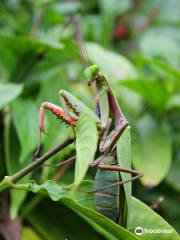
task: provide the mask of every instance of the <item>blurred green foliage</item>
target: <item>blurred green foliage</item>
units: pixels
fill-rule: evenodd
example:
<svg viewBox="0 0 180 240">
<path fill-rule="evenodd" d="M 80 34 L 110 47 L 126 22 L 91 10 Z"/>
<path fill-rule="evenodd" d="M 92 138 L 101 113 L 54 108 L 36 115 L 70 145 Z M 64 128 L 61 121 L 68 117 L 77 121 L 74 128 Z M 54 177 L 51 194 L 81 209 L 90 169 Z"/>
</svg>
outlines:
<svg viewBox="0 0 180 240">
<path fill-rule="evenodd" d="M 149 205 L 157 202 L 160 196 L 165 200 L 154 209 L 178 231 L 180 231 L 180 184 L 180 110 L 180 44 L 180 0 L 83 0 L 66 1 L 50 0 L 1 0 L 0 5 L 0 134 L 0 181 L 6 175 L 10 175 L 16 172 L 33 160 L 33 154 L 39 142 L 38 121 L 38 112 L 41 102 L 49 101 L 59 105 L 58 93 L 60 89 L 68 90 L 93 110 L 94 102 L 91 92 L 87 86 L 85 78 L 82 74 L 86 64 L 86 57 L 92 63 L 97 64 L 102 72 L 107 76 L 117 96 L 123 112 L 130 122 L 133 134 L 132 145 L 132 159 L 133 167 L 144 172 L 144 176 L 139 182 L 133 183 L 133 195 Z M 22 218 L 22 230 L 21 240 L 32 239 L 51 239 L 64 238 L 70 236 L 70 240 L 81 239 L 101 239 L 100 236 L 107 236 L 107 239 L 118 239 L 118 232 L 127 239 L 139 239 L 124 229 L 104 220 L 100 223 L 99 215 L 89 209 L 85 211 L 83 207 L 72 201 L 62 200 L 55 203 L 45 198 L 22 191 L 11 191 L 10 211 L 9 215 L 13 219 Z M 49 135 L 42 137 L 42 151 L 45 152 L 65 139 L 74 132 L 47 112 L 46 119 L 46 128 Z M 149 209 L 144 205 L 139 204 L 138 200 L 133 200 L 134 211 L 132 219 L 140 226 L 146 221 L 148 226 L 168 227 L 158 215 L 149 216 Z M 59 169 L 43 166 L 29 174 L 26 179 L 35 179 L 37 183 L 41 184 L 55 175 Z M 75 148 L 71 145 L 47 162 L 55 164 L 69 158 Z M 72 183 L 75 170 L 71 167 L 60 181 L 62 185 Z M 177 239 L 176 234 L 163 238 L 159 235 L 157 239 Z M 90 170 L 87 177 L 93 181 L 94 172 Z M 132 221 L 129 228 L 134 233 L 134 226 Z M 141 221 L 137 221 L 137 215 L 142 215 Z M 141 239 L 151 239 L 149 234 Z M 16 238 L 7 238 L 5 234 L 1 233 L 7 240 Z M 108 227 L 112 228 L 112 232 L 107 231 Z"/>
</svg>

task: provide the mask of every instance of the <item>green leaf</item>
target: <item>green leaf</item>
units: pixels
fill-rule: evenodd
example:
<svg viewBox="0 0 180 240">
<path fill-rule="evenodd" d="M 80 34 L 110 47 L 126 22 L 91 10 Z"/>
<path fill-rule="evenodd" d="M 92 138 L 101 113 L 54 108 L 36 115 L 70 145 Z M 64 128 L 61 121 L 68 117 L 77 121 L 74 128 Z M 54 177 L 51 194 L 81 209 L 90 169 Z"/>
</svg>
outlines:
<svg viewBox="0 0 180 240">
<path fill-rule="evenodd" d="M 178 153 L 174 160 L 172 164 L 169 172 L 166 178 L 166 182 L 170 185 L 171 185 L 171 187 L 177 191 L 179 191 L 180 193 L 180 183 L 179 185 L 180 180 L 180 176 L 179 172 L 180 166 L 180 152 L 178 152 Z"/>
<path fill-rule="evenodd" d="M 23 87 L 24 86 L 20 84 L 6 83 L 0 83 L 0 110 L 6 105 L 13 100 L 19 96 L 22 91 Z"/>
<path fill-rule="evenodd" d="M 69 190 L 71 186 L 70 185 L 67 187 L 63 187 L 52 180 L 48 180 L 42 184 L 38 184 L 33 180 L 29 180 L 24 183 L 15 185 L 14 189 L 30 191 L 34 193 L 41 193 L 41 194 L 49 196 L 53 201 L 58 201 L 62 198 L 65 197 L 69 197 L 69 198 L 73 197 L 77 202 L 81 201 L 83 202 L 86 198 L 86 202 L 89 195 L 89 193 L 81 191 L 79 193 L 78 191 L 73 194 L 73 196 L 70 190 Z M 84 181 L 81 186 L 82 186 L 82 189 L 87 190 L 93 189 L 92 188 L 93 185 L 92 182 L 88 182 Z M 6 183 L 1 182 L 1 186 L 2 185 Z"/>
<path fill-rule="evenodd" d="M 168 101 L 166 105 L 167 110 L 169 110 L 175 108 L 180 108 L 180 94 L 176 94 L 172 96 Z"/>
<path fill-rule="evenodd" d="M 169 73 L 172 77 L 173 76 L 178 80 L 180 76 L 180 71 L 176 68 L 172 67 L 167 63 L 163 60 L 163 62 L 161 58 L 161 60 L 156 60 L 152 58 L 146 57 L 142 55 L 143 56 L 138 56 L 138 59 L 144 63 L 148 63 L 154 66 L 160 68 L 158 69 L 164 70 L 162 71 L 167 73 L 165 74 Z"/>
<path fill-rule="evenodd" d="M 47 48 L 47 46 L 43 46 L 39 43 L 36 41 L 29 38 L 22 37 L 16 36 L 1 35 L 0 38 L 0 49 L 2 52 L 3 65 L 7 71 L 10 81 L 19 82 L 21 82 L 29 71 L 33 66 L 36 61 L 38 61 L 38 54 L 40 58 L 40 56 Z"/>
<path fill-rule="evenodd" d="M 81 4 L 80 1 L 75 1 L 77 2 L 63 2 L 55 4 L 54 5 L 53 7 L 55 11 L 61 14 L 67 15 L 69 14 L 73 14 L 77 12 L 81 8 Z"/>
<path fill-rule="evenodd" d="M 129 240 L 138 239 L 137 237 L 132 234 L 122 227 L 113 222 L 104 216 L 98 213 L 97 212 L 86 207 L 81 205 L 77 202 L 79 197 L 80 202 L 82 199 L 82 193 L 81 193 L 76 192 L 76 195 L 72 195 L 70 191 L 63 189 L 61 186 L 50 180 L 44 183 L 45 184 L 38 185 L 33 181 L 30 182 L 25 184 L 16 185 L 16 189 L 23 190 L 27 190 L 36 193 L 48 194 L 51 199 L 55 201 L 61 200 L 59 201 L 75 212 L 91 226 L 95 230 L 101 234 L 109 240 L 121 240 L 125 239 Z M 73 200 L 72 197 L 75 197 L 76 201 Z M 85 197 L 84 194 L 83 192 L 83 197 Z M 78 195 L 80 194 L 80 198 Z M 87 192 L 86 195 L 88 195 Z"/>
<path fill-rule="evenodd" d="M 64 240 L 68 237 L 73 240 L 87 239 L 88 240 L 100 240 L 99 233 L 96 231 L 87 223 L 76 213 L 61 203 L 57 202 L 53 202 L 48 199 L 42 199 L 34 209 L 25 216 L 25 220 L 30 223 L 30 224 L 36 232 L 40 233 L 42 239 L 53 240 L 61 239 Z M 36 202 L 36 197 L 31 201 L 35 200 Z M 46 213 L 46 218 L 44 214 L 44 213 Z M 26 238 L 27 240 L 32 238 Z M 78 227 L 77 225 L 78 222 Z"/>
<path fill-rule="evenodd" d="M 127 80 L 123 80 L 125 81 L 121 81 L 120 84 L 126 87 L 131 90 L 135 91 L 136 92 L 140 95 L 148 102 L 150 106 L 156 110 L 160 114 L 164 112 L 167 98 L 167 92 L 165 86 L 161 83 L 157 81 L 143 80 L 133 80 L 135 81 Z"/>
<path fill-rule="evenodd" d="M 141 170 L 145 175 L 140 179 L 144 185 L 151 187 L 158 185 L 164 178 L 167 174 L 169 170 L 171 163 L 171 144 L 170 139 L 168 133 L 165 128 L 162 124 L 158 124 L 151 116 L 146 115 L 137 121 L 136 126 L 136 134 L 132 145 L 133 155 L 132 153 L 133 158 L 132 160 L 134 165 L 136 169 Z"/>
<path fill-rule="evenodd" d="M 25 240 L 29 239 L 34 240 L 42 240 L 42 238 L 33 231 L 32 228 L 28 227 L 23 227 L 20 240 Z"/>
<path fill-rule="evenodd" d="M 61 198 L 61 202 L 67 206 L 78 214 L 85 220 L 97 231 L 105 237 L 106 239 L 111 240 L 124 240 L 124 239 L 128 240 L 139 239 L 139 238 L 129 232 L 125 229 L 119 225 L 116 224 L 107 218 L 93 210 L 92 210 L 77 203 L 71 199 L 67 198 L 63 198 L 62 200 Z"/>
<path fill-rule="evenodd" d="M 119 80 L 127 78 L 131 79 L 136 78 L 137 74 L 136 70 L 132 64 L 128 59 L 121 55 L 114 52 L 112 52 L 106 49 L 95 43 L 86 43 L 86 45 L 88 53 L 89 58 L 100 67 L 100 71 L 104 73 L 109 79 L 117 82 Z"/>
<path fill-rule="evenodd" d="M 117 146 L 118 162 L 119 166 L 124 168 L 131 169 L 131 132 L 130 127 L 127 127 L 122 134 L 119 140 L 118 141 Z M 125 192 L 125 196 L 124 217 L 123 222 L 125 226 L 127 225 L 128 227 L 129 218 L 131 210 L 131 193 L 132 183 L 130 182 L 123 185 Z M 125 172 L 120 172 L 121 177 L 123 181 L 125 181 L 129 179 L 131 177 L 130 174 L 124 173 Z M 121 198 L 122 200 L 122 195 Z"/>
<path fill-rule="evenodd" d="M 107 0 L 100 0 L 100 5 L 104 13 L 114 17 L 119 16 L 126 12 L 126 11 L 130 10 L 130 9 L 132 6 L 132 2 L 129 0 L 120 0 L 122 1 L 114 0 L 109 1 Z"/>
<path fill-rule="evenodd" d="M 180 41 L 180 32 L 178 28 L 169 27 L 165 26 L 167 27 L 155 27 L 150 29 L 146 32 L 145 33 L 141 39 L 140 44 L 140 49 L 143 55 L 147 56 L 148 57 L 152 57 L 156 59 L 161 59 L 163 58 L 168 61 L 169 65 L 177 68 L 179 66 L 180 52 L 179 39 Z M 158 34 L 158 39 L 157 37 Z"/>
<path fill-rule="evenodd" d="M 7 171 L 7 175 L 10 176 L 17 172 L 23 168 L 29 163 L 31 162 L 31 159 L 28 155 L 27 157 L 23 163 L 19 162 L 20 151 L 20 147 L 17 134 L 11 120 L 11 113 L 7 113 L 9 114 L 6 114 L 4 124 L 5 122 L 4 130 L 5 156 L 5 160 Z M 11 197 L 10 212 L 10 216 L 13 220 L 17 217 L 19 208 L 20 208 L 26 196 L 27 192 L 23 191 L 19 192 L 11 189 L 10 193 Z M 29 174 L 19 181 L 20 182 L 26 180 L 30 177 L 30 174 Z M 3 186 L 3 182 L 2 181 L 1 188 L 5 187 L 7 186 Z"/>
<path fill-rule="evenodd" d="M 49 58 L 52 53 L 58 55 L 59 60 L 64 58 L 66 54 L 64 51 L 61 43 L 59 43 L 54 46 L 53 43 L 49 44 L 45 43 L 45 39 L 40 41 L 23 36 L 4 35 L 0 35 L 0 44 L 1 58 L 0 60 L 2 65 L 6 71 L 9 80 L 15 82 L 21 82 L 27 80 L 27 77 L 31 74 L 34 67 L 43 59 Z M 53 61 L 48 59 L 48 67 L 50 67 Z"/>
<path fill-rule="evenodd" d="M 113 31 L 115 26 L 115 20 L 117 16 L 120 16 L 130 9 L 132 6 L 132 2 L 129 0 L 120 0 L 122 1 L 114 0 L 109 1 L 107 0 L 99 0 L 99 3 L 102 10 L 102 14 L 101 15 L 97 15 L 99 16 L 101 21 L 101 27 L 100 25 L 99 29 L 96 23 L 96 29 L 97 27 L 99 31 L 99 35 L 101 38 L 100 40 L 101 44 L 105 45 L 109 45 L 109 44 L 112 40 Z M 97 18 L 96 21 L 97 22 Z"/>
<path fill-rule="evenodd" d="M 133 232 L 135 232 L 136 227 L 140 227 L 144 229 L 152 229 L 150 230 L 159 229 L 163 230 L 165 229 L 170 231 L 171 233 L 164 234 L 162 233 L 158 234 L 154 233 L 148 233 L 142 232 L 144 233 L 140 236 L 140 239 L 147 240 L 152 240 L 156 239 L 161 240 L 178 240 L 180 239 L 177 233 L 173 228 L 172 226 L 168 224 L 165 220 L 150 208 L 142 202 L 136 198 L 132 198 L 132 209 L 131 214 L 129 228 L 127 228 Z"/>
<path fill-rule="evenodd" d="M 83 112 L 82 112 L 78 121 L 78 123 L 76 127 L 76 153 L 75 172 L 74 189 L 77 188 L 85 176 L 88 169 L 90 163 L 94 158 L 97 147 L 98 137 L 98 135 L 95 122 L 89 115 Z"/>
<path fill-rule="evenodd" d="M 178 0 L 170 0 L 172 1 L 165 0 L 161 0 L 155 1 L 157 0 L 153 0 L 149 1 L 146 1 L 146 3 L 144 5 L 146 11 L 145 14 L 147 14 L 154 9 L 159 13 L 156 16 L 156 24 L 160 25 L 161 24 L 174 24 L 179 23 L 180 9 L 180 1 Z"/>
<path fill-rule="evenodd" d="M 17 99 L 17 100 L 13 102 L 12 106 L 13 116 L 13 121 L 20 141 L 21 149 L 20 159 L 19 160 L 21 163 L 24 162 L 27 157 L 35 148 L 38 143 L 38 138 L 39 140 L 38 133 L 39 135 L 38 124 L 38 110 L 34 102 L 29 100 L 21 99 Z"/>
<path fill-rule="evenodd" d="M 50 198 L 54 201 L 58 201 L 61 198 L 69 195 L 69 191 L 63 189 L 62 187 L 51 180 L 49 180 L 44 183 L 40 185 L 36 184 L 35 181 L 28 182 L 27 185 L 33 193 L 39 193 L 48 194 Z M 25 187 L 26 185 L 26 184 L 24 185 Z"/>
</svg>

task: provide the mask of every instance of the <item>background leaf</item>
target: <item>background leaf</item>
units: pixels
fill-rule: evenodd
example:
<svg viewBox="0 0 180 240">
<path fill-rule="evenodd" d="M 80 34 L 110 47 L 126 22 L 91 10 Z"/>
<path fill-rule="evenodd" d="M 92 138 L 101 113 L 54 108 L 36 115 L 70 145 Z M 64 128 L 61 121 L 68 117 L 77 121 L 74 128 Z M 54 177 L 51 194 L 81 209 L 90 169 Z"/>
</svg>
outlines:
<svg viewBox="0 0 180 240">
<path fill-rule="evenodd" d="M 168 133 L 166 131 L 163 125 L 158 125 L 155 120 L 151 119 L 153 118 L 148 115 L 144 115 L 136 124 L 137 129 L 136 135 L 133 142 L 132 148 L 133 152 L 133 164 L 135 168 L 143 172 L 144 176 L 140 179 L 145 186 L 152 187 L 158 185 L 163 179 L 167 174 L 169 170 L 171 162 L 171 145 Z"/>
<path fill-rule="evenodd" d="M 120 84 L 127 87 L 127 88 L 132 90 L 136 92 L 146 100 L 150 106 L 156 110 L 157 112 L 161 114 L 164 113 L 167 99 L 168 99 L 168 95 L 165 87 L 162 83 L 157 81 L 143 80 L 133 80 L 135 81 L 127 80 L 123 80 L 125 81 L 121 81 Z"/>
<path fill-rule="evenodd" d="M 46 240 L 53 240 L 62 239 L 64 240 L 67 236 L 68 237 L 75 240 L 82 239 L 91 239 L 100 240 L 100 238 L 99 234 L 76 213 L 64 205 L 58 202 L 54 203 L 51 201 L 47 199 L 42 199 L 39 203 L 35 208 L 33 212 L 30 213 L 28 217 L 28 221 L 33 227 L 37 232 L 39 232 L 42 237 L 42 239 Z M 48 218 L 44 218 L 44 210 L 48 216 Z M 77 230 L 76 222 L 78 222 L 79 229 Z M 53 213 L 56 211 L 57 215 Z"/>
<path fill-rule="evenodd" d="M 100 67 L 100 71 L 104 73 L 110 80 L 111 81 L 117 81 L 126 78 L 132 79 L 137 77 L 137 73 L 136 70 L 131 62 L 123 56 L 119 54 L 109 51 L 106 49 L 95 43 L 87 43 L 86 46 L 88 53 L 89 58 Z"/>
<path fill-rule="evenodd" d="M 152 57 L 156 59 L 163 58 L 169 62 L 170 66 L 172 66 L 177 67 L 179 63 L 180 51 L 179 43 L 180 33 L 178 28 L 173 28 L 165 27 L 161 26 L 163 27 L 155 27 L 147 31 L 142 38 L 140 42 L 140 49 L 143 55 L 150 57 Z M 158 35 L 158 40 L 157 37 L 157 33 Z"/>
<path fill-rule="evenodd" d="M 27 156 L 27 157 L 23 163 L 20 163 L 19 160 L 20 147 L 19 140 L 14 127 L 11 117 L 11 113 L 10 112 L 6 114 L 4 121 L 4 132 L 5 152 L 5 161 L 7 169 L 7 175 L 12 175 L 24 167 L 32 161 L 31 157 Z M 27 192 L 23 191 L 19 192 L 12 190 L 10 193 L 11 197 L 10 208 L 10 217 L 11 219 L 15 219 L 17 217 L 19 209 L 24 201 L 27 194 Z M 27 175 L 22 179 L 18 182 L 21 182 L 28 179 L 29 178 L 31 174 Z"/>
<path fill-rule="evenodd" d="M 126 239 L 138 239 L 135 235 L 131 234 L 127 230 L 116 224 L 107 218 L 94 211 L 80 205 L 70 199 L 62 199 L 61 201 L 70 208 L 74 210 L 77 213 L 84 219 L 95 229 L 105 237 L 110 240 L 116 240 L 114 239 L 120 240 L 125 238 Z"/>
<path fill-rule="evenodd" d="M 42 238 L 35 233 L 30 227 L 24 227 L 22 230 L 21 236 L 20 240 L 24 240 L 28 239 L 35 240 L 42 240 Z"/>
<path fill-rule="evenodd" d="M 173 0 L 170 2 L 167 0 L 161 0 L 155 1 L 157 0 L 151 0 L 153 1 L 149 1 L 145 4 L 144 5 L 147 12 L 145 13 L 147 13 L 152 9 L 154 8 L 157 9 L 158 13 L 159 13 L 156 20 L 157 22 L 163 24 L 161 23 L 166 23 L 168 22 L 172 24 L 173 23 L 178 23 L 179 21 L 179 17 L 180 11 L 179 9 L 180 5 L 180 1 L 178 0 Z M 173 14 L 169 14 L 172 12 L 173 10 Z M 173 7 L 176 6 L 175 8 Z"/>
<path fill-rule="evenodd" d="M 21 84 L 5 83 L 0 83 L 0 109 L 1 109 L 7 104 L 19 96 L 22 91 L 23 87 Z"/>
<path fill-rule="evenodd" d="M 166 106 L 168 110 L 171 109 L 175 108 L 179 108 L 180 106 L 180 94 L 176 94 L 172 96 L 168 101 Z"/>
<path fill-rule="evenodd" d="M 180 187 L 179 183 L 180 179 L 179 171 L 180 163 L 180 153 L 178 153 L 175 158 L 172 164 L 169 172 L 166 178 L 167 183 L 171 185 L 172 187 L 173 188 L 178 191 L 180 192 Z"/>
<path fill-rule="evenodd" d="M 20 141 L 21 147 L 21 152 L 19 161 L 21 162 L 21 163 L 25 161 L 26 157 L 35 149 L 35 147 L 38 143 L 38 110 L 34 102 L 29 100 L 25 100 L 19 99 L 13 102 L 13 121 Z M 31 131 L 28 130 L 31 129 Z"/>
<path fill-rule="evenodd" d="M 27 76 L 32 73 L 31 72 L 36 65 L 38 63 L 42 60 L 47 52 L 55 51 L 60 50 L 61 54 L 63 55 L 61 51 L 62 47 L 62 46 L 59 42 L 59 46 L 55 47 L 37 40 L 31 39 L 27 37 L 8 35 L 0 35 L 0 49 L 2 54 L 1 61 L 0 61 L 3 66 L 8 74 L 8 78 L 10 81 L 17 82 L 21 82 L 25 80 L 27 81 Z"/>
</svg>

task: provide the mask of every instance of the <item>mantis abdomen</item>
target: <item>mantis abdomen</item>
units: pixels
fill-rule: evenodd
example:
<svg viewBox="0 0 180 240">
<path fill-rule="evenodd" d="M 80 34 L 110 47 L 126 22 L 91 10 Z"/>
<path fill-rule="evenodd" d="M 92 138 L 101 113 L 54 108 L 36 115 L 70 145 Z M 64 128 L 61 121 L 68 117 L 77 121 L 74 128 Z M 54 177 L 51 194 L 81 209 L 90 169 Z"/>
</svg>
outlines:
<svg viewBox="0 0 180 240">
<path fill-rule="evenodd" d="M 117 185 L 103 190 L 101 190 L 95 193 L 95 198 L 96 210 L 100 213 L 104 215 L 115 222 L 119 222 L 120 216 L 120 187 L 121 186 Z M 103 170 L 105 169 L 98 168 L 95 178 L 95 189 L 100 189 L 106 186 L 116 183 L 120 181 L 120 176 L 119 172 L 115 171 Z"/>
</svg>

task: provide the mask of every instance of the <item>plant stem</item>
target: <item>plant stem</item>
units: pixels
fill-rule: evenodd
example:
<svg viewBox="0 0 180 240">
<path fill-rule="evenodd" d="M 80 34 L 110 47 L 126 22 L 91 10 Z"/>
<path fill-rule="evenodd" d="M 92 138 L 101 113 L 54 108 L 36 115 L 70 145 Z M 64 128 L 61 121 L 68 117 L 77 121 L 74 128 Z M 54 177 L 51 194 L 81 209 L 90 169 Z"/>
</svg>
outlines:
<svg viewBox="0 0 180 240">
<path fill-rule="evenodd" d="M 4 154 L 5 160 L 7 171 L 8 172 L 10 172 L 11 169 L 10 164 L 10 153 L 9 155 L 10 151 L 9 149 L 10 145 L 10 140 L 9 135 L 10 129 L 11 115 L 10 111 L 9 106 L 6 106 L 5 110 L 4 108 Z"/>
<path fill-rule="evenodd" d="M 33 162 L 27 166 L 23 169 L 11 176 L 5 176 L 2 182 L 0 182 L 0 192 L 1 192 L 10 188 L 15 188 L 14 183 L 15 183 L 29 173 L 37 167 L 41 165 L 44 162 L 61 150 L 70 144 L 74 141 L 74 138 L 69 138 L 62 143 L 58 145 L 42 156 L 43 157 L 38 158 Z"/>
<path fill-rule="evenodd" d="M 33 162 L 27 166 L 23 169 L 13 175 L 8 177 L 8 179 L 11 183 L 15 183 L 23 177 L 29 173 L 34 169 L 39 166 L 44 162 L 50 158 L 58 152 L 73 142 L 74 140 L 73 138 L 69 138 L 62 143 L 58 145 L 45 154 L 39 158 L 38 158 Z"/>
</svg>

